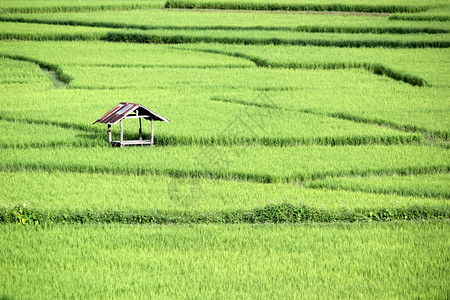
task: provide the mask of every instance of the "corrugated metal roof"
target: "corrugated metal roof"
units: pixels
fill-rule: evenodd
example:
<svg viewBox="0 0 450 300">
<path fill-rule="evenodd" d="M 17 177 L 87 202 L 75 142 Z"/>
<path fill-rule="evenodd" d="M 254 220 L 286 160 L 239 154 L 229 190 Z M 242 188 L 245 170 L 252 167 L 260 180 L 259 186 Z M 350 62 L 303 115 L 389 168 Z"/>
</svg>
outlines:
<svg viewBox="0 0 450 300">
<path fill-rule="evenodd" d="M 157 121 L 169 122 L 169 120 L 163 117 L 141 105 L 134 103 L 122 102 L 94 122 L 93 124 L 98 123 L 113 125 L 133 112 L 138 111 L 139 115 L 143 115 L 150 116 L 145 119 Z"/>
</svg>

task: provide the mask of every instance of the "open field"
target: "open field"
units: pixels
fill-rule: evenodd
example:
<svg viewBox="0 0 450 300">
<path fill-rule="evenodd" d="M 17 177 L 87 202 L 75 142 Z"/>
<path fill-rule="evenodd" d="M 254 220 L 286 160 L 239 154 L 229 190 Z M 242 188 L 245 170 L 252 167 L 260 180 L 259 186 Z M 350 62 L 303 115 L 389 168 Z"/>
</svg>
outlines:
<svg viewBox="0 0 450 300">
<path fill-rule="evenodd" d="M 177 298 L 180 294 L 187 298 L 230 298 L 234 299 L 267 297 L 282 298 L 315 298 L 319 295 L 326 295 L 332 298 L 350 298 L 376 295 L 383 298 L 445 298 L 448 292 L 449 266 L 449 226 L 448 221 L 438 222 L 312 225 L 227 225 L 168 226 L 164 227 L 145 226 L 105 225 L 77 226 L 25 227 L 18 225 L 3 225 L 0 229 L 0 273 L 2 280 L 0 291 L 3 295 L 39 298 L 58 298 L 62 297 L 89 298 L 94 294 L 98 298 L 119 298 L 150 297 Z"/>
<path fill-rule="evenodd" d="M 285 298 L 330 299 L 367 298 L 448 298 L 449 265 L 450 133 L 450 6 L 446 0 L 420 1 L 292 0 L 183 0 L 169 1 L 100 0 L 88 1 L 0 1 L 0 257 L 0 299 L 43 298 Z M 171 121 L 155 123 L 155 147 L 110 147 L 106 125 L 92 123 L 120 102 L 137 102 Z M 139 139 L 139 120 L 124 120 L 124 139 Z M 143 119 L 143 136 L 149 138 L 151 125 Z M 119 125 L 112 127 L 113 140 L 119 139 Z"/>
</svg>

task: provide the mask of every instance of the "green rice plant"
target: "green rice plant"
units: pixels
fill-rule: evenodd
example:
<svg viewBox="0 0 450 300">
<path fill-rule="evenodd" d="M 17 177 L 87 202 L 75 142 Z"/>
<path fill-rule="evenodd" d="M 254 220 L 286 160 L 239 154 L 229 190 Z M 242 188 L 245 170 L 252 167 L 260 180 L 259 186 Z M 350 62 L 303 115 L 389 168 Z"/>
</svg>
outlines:
<svg viewBox="0 0 450 300">
<path fill-rule="evenodd" d="M 389 20 L 410 21 L 431 22 L 429 21 L 440 22 L 445 22 L 450 21 L 450 7 L 446 6 L 445 8 L 435 9 L 431 9 L 424 12 L 404 14 L 393 14 L 389 16 Z M 442 23 L 445 24 L 447 23 Z"/>
<path fill-rule="evenodd" d="M 0 56 L 4 56 L 32 62 L 36 63 L 45 68 L 59 70 L 60 66 L 67 65 L 90 66 L 88 65 L 99 66 L 124 67 L 124 66 L 145 67 L 195 67 L 199 68 L 216 67 L 245 67 L 254 66 L 254 63 L 242 58 L 227 57 L 219 54 L 209 53 L 201 53 L 193 51 L 187 51 L 179 49 L 175 49 L 167 45 L 152 45 L 130 44 L 112 43 L 97 41 L 88 42 L 72 41 L 48 41 L 44 42 L 28 41 L 9 41 L 7 42 L 0 42 Z"/>
<path fill-rule="evenodd" d="M 14 106 L 2 108 L 0 118 L 7 120 L 23 120 L 65 126 L 99 132 L 90 123 L 121 101 L 137 102 L 145 105 L 171 120 L 171 124 L 157 125 L 157 137 L 162 145 L 187 144 L 250 144 L 254 143 L 270 145 L 392 143 L 420 141 L 418 134 L 406 134 L 400 131 L 416 131 L 434 134 L 445 138 L 448 126 L 445 91 L 431 88 L 416 88 L 357 70 L 297 70 L 238 68 L 219 69 L 215 68 L 118 68 L 65 66 L 60 69 L 73 79 L 68 89 L 41 92 L 28 90 L 18 94 L 14 88 L 4 93 L 1 98 L 14 102 Z M 125 123 L 126 136 L 134 136 L 137 132 L 136 124 L 130 121 Z M 364 124 L 355 124 L 360 123 L 388 124 L 397 130 Z M 199 117 L 194 123 L 191 118 L 192 114 Z M 144 122 L 144 132 L 148 127 Z M 350 119 L 343 122 L 337 119 Z M 344 77 L 346 84 L 341 84 Z"/>
<path fill-rule="evenodd" d="M 47 81 L 47 77 L 38 66 L 32 63 L 28 62 L 19 61 L 11 59 L 5 58 L 0 57 L 0 85 L 2 86 L 14 84 L 28 84 L 39 85 L 44 83 Z"/>
<path fill-rule="evenodd" d="M 292 70 L 262 70 L 246 68 L 242 69 L 148 68 L 149 69 L 133 68 L 79 67 L 62 67 L 63 72 L 74 78 L 68 87 L 77 88 L 95 89 L 91 91 L 53 91 L 43 94 L 31 94 L 29 100 L 25 100 L 25 95 L 4 95 L 22 104 L 13 108 L 3 110 L 0 117 L 6 120 L 18 119 L 49 124 L 59 124 L 66 121 L 74 128 L 82 128 L 89 131 L 94 130 L 91 123 L 109 109 L 117 104 L 118 98 L 137 102 L 134 98 L 137 94 L 148 106 L 170 119 L 172 123 L 162 126 L 157 125 L 157 139 L 161 145 L 218 144 L 222 145 L 249 144 L 273 145 L 326 144 L 337 145 L 390 144 L 416 142 L 421 141 L 420 135 L 403 132 L 370 124 L 360 124 L 349 121 L 304 111 L 281 109 L 281 107 L 262 107 L 212 101 L 208 94 L 227 88 L 231 90 L 252 87 L 257 88 L 264 82 L 266 87 L 277 87 L 281 84 L 295 88 L 297 82 L 303 79 L 313 71 Z M 125 126 L 126 137 L 135 138 L 138 131 L 138 122 L 126 121 Z M 351 75 L 351 71 L 333 71 L 336 79 Z M 269 100 L 262 91 L 254 95 L 255 99 Z M 324 76 L 314 71 L 316 76 L 325 79 L 329 71 L 322 71 Z M 160 88 L 155 90 L 148 90 L 148 83 Z M 144 133 L 148 133 L 148 125 L 144 121 Z M 108 88 L 113 90 L 98 91 L 97 88 Z M 73 102 L 75 96 L 82 104 Z M 141 87 L 138 93 L 131 90 Z M 151 95 L 151 102 L 144 95 Z M 34 106 L 40 111 L 29 110 Z M 56 102 L 62 108 L 54 108 Z M 192 115 L 198 118 L 192 123 Z M 44 99 L 36 104 L 35 99 Z M 117 125 L 114 132 L 117 137 Z M 49 111 L 43 110 L 48 105 Z M 117 90 L 120 87 L 128 89 Z M 183 111 L 178 110 L 183 105 Z"/>
<path fill-rule="evenodd" d="M 299 1 L 285 0 L 280 3 L 275 3 L 269 0 L 250 0 L 242 2 L 234 0 L 167 0 L 165 4 L 166 8 L 210 9 L 254 10 L 272 10 L 301 11 L 305 10 L 312 11 L 348 11 L 359 12 L 382 13 L 405 12 L 413 12 L 424 11 L 434 6 L 445 5 L 449 3 L 440 0 L 434 1 L 430 1 L 425 5 L 421 2 L 416 0 L 408 1 L 398 1 L 393 5 L 391 1 L 381 0 L 361 3 L 361 1 L 349 0 L 330 0 L 325 2 L 318 0 Z"/>
<path fill-rule="evenodd" d="M 356 296 L 382 298 L 446 298 L 449 269 L 448 265 L 449 229 L 448 221 L 433 222 L 398 222 L 363 224 L 352 224 L 262 225 L 258 226 L 232 225 L 158 226 L 104 225 L 74 226 L 60 225 L 36 226 L 4 225 L 0 227 L 0 275 L 3 279 L 0 292 L 7 297 L 34 298 L 89 298 L 94 295 L 99 298 L 207 298 L 298 298 L 330 297 L 336 299 L 348 299 Z"/>
<path fill-rule="evenodd" d="M 234 179 L 264 182 L 294 181 L 323 178 L 329 176 L 362 175 L 390 175 L 397 174 L 404 175 L 434 172 L 446 172 L 449 168 L 448 150 L 423 146 L 372 146 L 334 146 L 284 147 L 241 146 L 227 147 L 196 146 L 158 147 L 117 149 L 111 148 L 73 148 L 0 150 L 1 161 L 0 166 L 1 170 L 31 170 L 62 171 L 96 173 L 169 175 L 176 177 L 198 177 Z"/>
<path fill-rule="evenodd" d="M 13 39 L 42 41 L 49 40 L 67 40 L 65 41 L 79 40 L 83 41 L 90 40 L 98 40 L 106 36 L 106 33 L 112 29 L 102 28 L 83 27 L 79 26 L 75 27 L 71 26 L 54 25 L 38 24 L 40 25 L 14 22 L 2 22 L 0 28 L 0 40 L 9 40 Z"/>
<path fill-rule="evenodd" d="M 344 186 L 345 181 L 338 178 L 328 178 L 302 185 L 281 183 L 267 184 L 228 180 L 218 180 L 195 178 L 177 178 L 165 176 L 143 175 L 142 176 L 61 172 L 53 170 L 49 172 L 34 171 L 0 172 L 0 182 L 3 188 L 0 194 L 2 213 L 10 213 L 18 206 L 25 205 L 26 209 L 41 212 L 44 217 L 52 217 L 61 214 L 77 215 L 98 214 L 100 218 L 102 212 L 112 212 L 123 215 L 140 214 L 163 214 L 176 216 L 184 213 L 199 217 L 208 214 L 216 216 L 226 212 L 250 211 L 274 206 L 287 205 L 325 212 L 333 219 L 370 218 L 370 213 L 383 210 L 405 212 L 412 208 L 420 208 L 427 210 L 437 209 L 449 213 L 449 202 L 435 199 L 422 197 L 426 194 L 420 191 L 431 191 L 427 196 L 445 195 L 445 187 L 437 185 L 444 182 L 444 175 L 418 175 L 402 181 L 396 177 L 388 177 L 383 181 L 387 184 L 404 183 L 399 189 L 404 193 L 412 196 L 387 195 L 355 191 L 337 190 L 325 183 L 343 183 L 338 186 L 364 190 L 363 185 L 357 182 L 368 183 L 367 187 L 378 193 L 377 177 L 359 178 L 347 178 L 348 185 Z M 422 182 L 421 187 L 415 187 L 410 182 L 418 182 L 423 178 L 429 179 Z M 375 184 L 370 185 L 372 178 Z M 109 221 L 105 216 L 104 221 Z"/>
<path fill-rule="evenodd" d="M 281 83 L 287 84 L 289 79 L 294 89 L 296 81 L 305 78 L 305 73 L 298 71 L 269 70 L 262 72 L 256 69 L 178 69 L 156 68 L 145 69 L 127 68 L 105 68 L 65 67 L 61 69 L 73 79 L 70 86 L 79 88 L 84 79 L 88 88 L 104 87 L 105 83 L 111 88 L 124 87 L 139 87 L 151 83 L 162 88 L 167 87 L 167 91 L 153 90 L 134 92 L 129 90 L 119 91 L 51 91 L 44 93 L 31 93 L 27 101 L 25 94 L 6 93 L 4 97 L 19 103 L 13 107 L 4 109 L 1 115 L 4 120 L 14 120 L 19 119 L 30 122 L 81 129 L 98 133 L 100 129 L 94 129 L 91 123 L 111 107 L 117 104 L 117 97 L 124 99 L 133 99 L 138 96 L 143 99 L 145 104 L 149 103 L 145 95 L 153 94 L 152 107 L 173 121 L 169 126 L 158 128 L 160 144 L 169 145 L 192 144 L 250 144 L 254 143 L 270 145 L 323 144 L 335 144 L 400 143 L 420 141 L 420 136 L 413 135 L 371 125 L 361 124 L 309 113 L 285 110 L 275 107 L 264 108 L 224 103 L 210 100 L 208 93 L 198 92 L 207 86 L 215 91 L 224 87 L 224 78 L 232 79 L 226 85 L 231 89 L 253 87 L 258 88 L 263 81 L 268 86 L 278 87 Z M 130 121 L 126 127 L 126 137 L 135 135 L 137 131 L 136 124 Z M 175 86 L 183 91 L 177 95 L 169 90 Z M 193 124 L 190 115 L 197 115 L 199 120 Z M 253 78 L 253 83 L 240 84 L 248 78 Z M 341 78 L 343 74 L 339 71 L 335 78 Z M 179 108 L 182 104 L 186 108 L 180 113 Z M 266 99 L 263 92 L 258 96 Z M 277 127 L 269 125 L 278 123 Z M 72 100 L 77 98 L 78 102 Z"/>
<path fill-rule="evenodd" d="M 406 82 L 415 78 L 433 86 L 446 86 L 450 85 L 447 74 L 450 68 L 446 60 L 448 49 L 396 49 L 374 48 L 354 48 L 322 47 L 309 46 L 301 47 L 294 46 L 272 45 L 261 46 L 251 45 L 242 46 L 236 45 L 200 44 L 202 45 L 176 45 L 172 47 L 192 50 L 207 51 L 230 56 L 246 58 L 253 61 L 258 65 L 263 67 L 282 68 L 331 69 L 342 68 L 363 68 L 374 72 L 384 68 L 384 75 L 389 76 L 396 73 L 404 77 Z"/>
<path fill-rule="evenodd" d="M 418 197 L 450 198 L 450 178 L 449 174 L 424 174 L 426 175 L 404 176 L 384 176 L 380 177 L 376 176 L 360 177 L 345 177 L 327 178 L 320 180 L 311 182 L 305 185 L 311 188 L 325 188 L 335 190 L 342 190 L 361 191 L 373 193 L 408 195 L 412 195 Z"/>
<path fill-rule="evenodd" d="M 404 131 L 421 132 L 425 134 L 447 140 L 449 136 L 448 108 L 446 107 L 445 102 L 447 92 L 432 89 L 416 90 L 415 96 L 409 98 L 398 90 L 393 89 L 378 93 L 373 89 L 364 90 L 364 83 L 357 88 L 353 83 L 348 85 L 356 88 L 351 95 L 344 88 L 337 90 L 334 98 L 323 89 L 321 93 L 307 92 L 301 90 L 265 91 L 265 97 L 259 98 L 255 96 L 258 92 L 252 91 L 238 91 L 218 92 L 213 98 L 239 104 L 244 103 L 251 105 L 263 105 L 269 98 L 271 103 L 276 103 L 278 107 L 299 112 L 308 111 L 315 113 L 323 113 L 329 116 L 363 123 L 376 124 L 383 126 L 389 126 Z M 427 99 L 427 103 L 418 99 Z M 421 106 L 425 110 L 418 110 Z M 330 89 L 335 89 L 330 85 Z M 394 98 L 396 94 L 400 96 Z"/>
<path fill-rule="evenodd" d="M 161 8 L 161 1 L 155 0 L 131 0 L 133 1 L 125 0 L 99 0 L 89 1 L 89 3 L 85 3 L 62 0 L 54 0 L 50 1 L 46 0 L 33 1 L 27 0 L 17 0 L 13 1 L 3 0 L 0 3 L 0 13 L 33 13 L 66 12 L 92 11 L 101 10 L 123 10 L 136 9 L 157 8 Z"/>
<path fill-rule="evenodd" d="M 3 22 L 0 31 L 0 40 L 7 40 L 13 39 L 20 40 L 35 40 L 39 41 L 56 40 L 68 41 L 79 40 L 101 40 L 114 42 L 150 43 L 165 44 L 184 44 L 189 43 L 212 42 L 224 44 L 247 44 L 264 45 L 268 44 L 283 45 L 303 45 L 346 47 L 377 47 L 400 48 L 449 48 L 448 34 L 387 34 L 383 35 L 373 34 L 352 34 L 318 33 L 283 31 L 272 31 L 250 30 L 237 31 L 223 30 L 157 30 L 115 29 L 94 27 L 35 24 L 16 22 Z"/>
<path fill-rule="evenodd" d="M 19 14 L 0 16 L 0 21 L 80 26 L 152 30 L 159 29 L 186 30 L 248 30 L 279 31 L 318 32 L 343 33 L 408 34 L 417 33 L 427 33 L 432 34 L 449 32 L 450 28 L 449 24 L 432 22 L 410 22 L 396 21 L 391 18 L 379 16 L 343 14 L 314 14 L 309 12 L 292 14 L 283 14 L 275 13 L 269 14 L 241 12 L 226 13 L 222 11 L 148 10 L 133 10 L 131 11 L 108 11 L 83 13 L 79 12 L 75 13 Z"/>
<path fill-rule="evenodd" d="M 450 44 L 448 40 L 448 34 L 400 34 L 402 35 L 386 34 L 381 36 L 374 34 L 346 34 L 324 33 L 292 32 L 279 31 L 275 32 L 257 31 L 201 30 L 194 31 L 184 30 L 159 30 L 135 31 L 123 29 L 109 32 L 100 39 L 112 42 L 152 43 L 165 44 L 208 43 L 256 45 L 289 45 L 304 46 L 306 45 L 328 47 L 370 47 L 405 48 L 448 48 Z"/>
<path fill-rule="evenodd" d="M 448 50 L 429 49 L 425 50 L 358 49 L 321 48 L 317 47 L 251 46 L 233 46 L 219 47 L 213 44 L 184 46 L 185 49 L 198 49 L 202 51 L 214 51 L 240 57 L 252 56 L 254 61 L 260 65 L 312 69 L 291 85 L 286 83 L 273 86 L 266 84 L 256 91 L 234 90 L 215 93 L 211 99 L 242 104 L 265 106 L 269 98 L 269 106 L 275 104 L 279 108 L 301 111 L 308 111 L 356 121 L 390 125 L 400 129 L 420 131 L 447 139 L 450 125 L 448 121 L 448 89 L 448 77 L 446 72 L 449 68 L 445 61 Z M 314 68 L 329 69 L 374 67 L 380 62 L 395 70 L 400 74 L 414 74 L 427 79 L 434 87 L 420 88 L 392 83 L 382 77 L 378 79 L 368 73 L 354 71 L 357 76 L 341 76 L 333 78 L 325 75 L 333 73 L 320 73 Z M 262 90 L 266 96 L 257 96 Z"/>
<path fill-rule="evenodd" d="M 148 45 L 96 42 L 51 42 L 12 41 L 0 43 L 0 53 L 11 56 L 19 56 L 54 65 L 65 65 L 69 64 L 86 65 L 133 66 L 247 66 L 256 65 L 270 67 L 299 68 L 365 68 L 372 71 L 379 70 L 384 70 L 384 74 L 390 76 L 397 74 L 406 81 L 412 83 L 414 78 L 426 84 L 437 85 L 448 84 L 447 67 L 445 60 L 448 51 L 444 49 L 397 49 L 365 48 L 361 49 L 281 46 L 245 46 L 217 45 L 213 44 L 172 46 L 158 45 Z M 346 53 L 351 53 L 351 60 Z M 186 48 L 192 51 L 181 51 Z"/>
<path fill-rule="evenodd" d="M 46 125 L 18 122 L 11 122 L 0 120 L 0 128 L 2 132 L 2 136 L 0 138 L 0 148 L 17 148 L 40 147 L 74 146 L 85 146 L 106 145 L 107 143 L 101 135 L 73 129 L 63 128 L 52 125 Z"/>
</svg>

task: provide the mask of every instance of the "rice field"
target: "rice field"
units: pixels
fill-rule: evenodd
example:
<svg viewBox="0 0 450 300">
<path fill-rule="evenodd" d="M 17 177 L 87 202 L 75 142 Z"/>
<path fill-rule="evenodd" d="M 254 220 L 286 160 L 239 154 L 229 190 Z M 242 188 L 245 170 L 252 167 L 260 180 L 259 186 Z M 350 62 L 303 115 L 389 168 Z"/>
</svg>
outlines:
<svg viewBox="0 0 450 300">
<path fill-rule="evenodd" d="M 359 1 L 185 0 L 163 1 L 107 0 L 84 1 L 0 1 L 0 278 L 0 299 L 91 298 L 304 298 L 309 299 L 344 298 L 448 299 L 450 190 L 449 168 L 450 99 L 449 4 L 443 0 Z M 155 146 L 113 148 L 108 142 L 106 125 L 92 123 L 120 102 L 139 103 L 171 121 L 155 123 Z M 124 120 L 124 139 L 139 139 L 139 120 Z M 151 124 L 143 120 L 143 137 L 150 136 Z M 112 126 L 113 141 L 119 138 L 119 126 Z"/>
</svg>

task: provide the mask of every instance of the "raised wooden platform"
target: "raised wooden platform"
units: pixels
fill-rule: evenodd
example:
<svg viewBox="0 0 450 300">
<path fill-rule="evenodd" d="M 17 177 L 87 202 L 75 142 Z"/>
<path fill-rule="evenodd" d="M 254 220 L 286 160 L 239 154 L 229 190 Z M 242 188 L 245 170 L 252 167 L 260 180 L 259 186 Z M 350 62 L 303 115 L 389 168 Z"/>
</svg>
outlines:
<svg viewBox="0 0 450 300">
<path fill-rule="evenodd" d="M 152 146 L 153 144 L 150 140 L 146 139 L 142 139 L 144 140 L 126 140 L 122 141 L 122 143 L 119 141 L 113 141 L 111 142 L 112 146 L 118 147 L 129 146 L 137 146 L 148 145 Z"/>
</svg>

